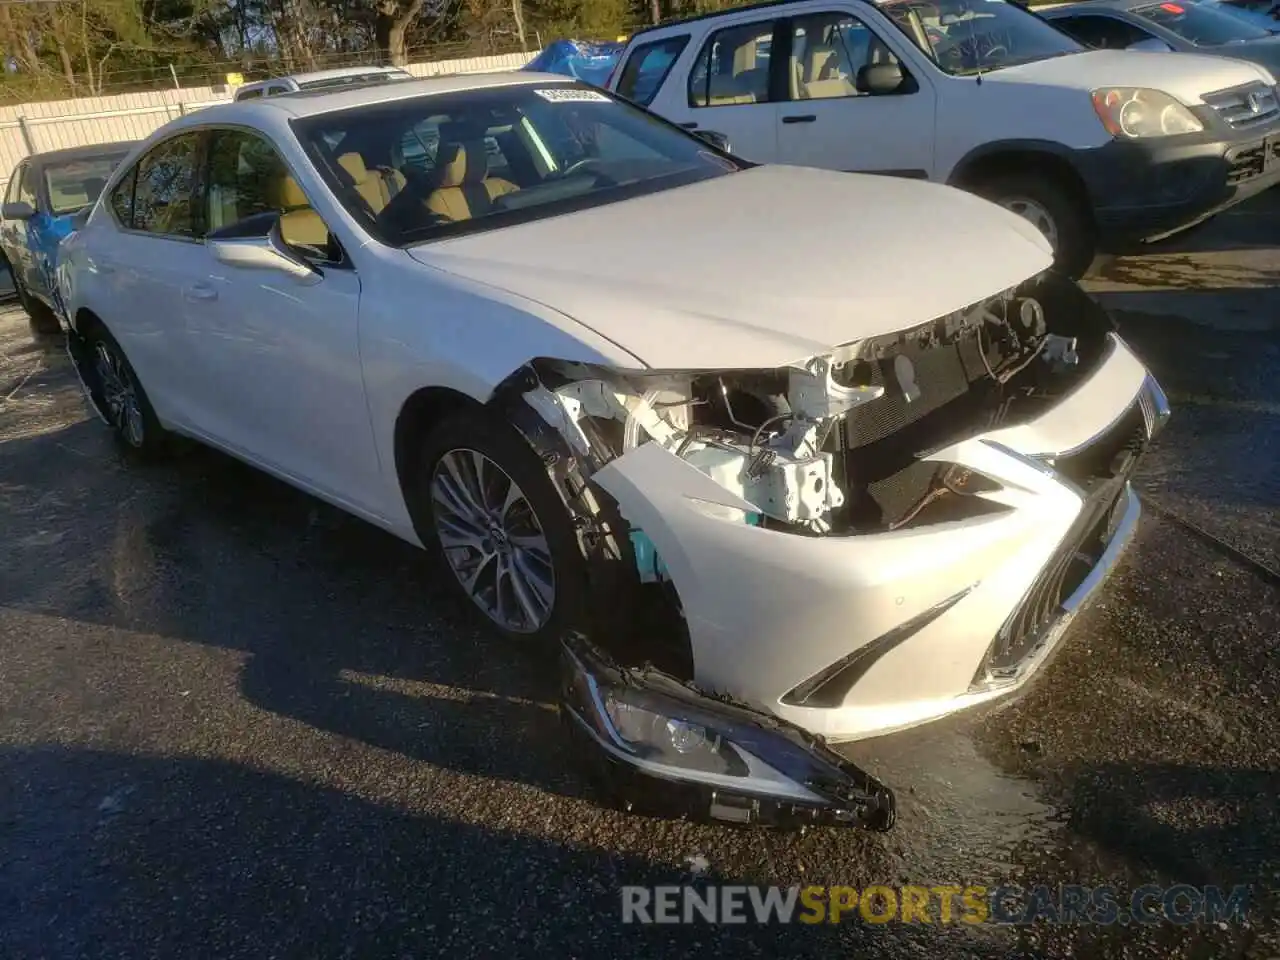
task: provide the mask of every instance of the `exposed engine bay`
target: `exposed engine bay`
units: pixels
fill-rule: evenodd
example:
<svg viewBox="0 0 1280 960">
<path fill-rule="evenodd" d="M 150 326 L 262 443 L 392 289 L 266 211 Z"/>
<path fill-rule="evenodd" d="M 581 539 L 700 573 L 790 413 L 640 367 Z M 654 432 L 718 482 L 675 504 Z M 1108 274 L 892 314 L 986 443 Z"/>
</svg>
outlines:
<svg viewBox="0 0 1280 960">
<path fill-rule="evenodd" d="M 1033 417 L 1067 392 L 1101 360 L 1112 324 L 1106 314 L 1074 284 L 1053 274 L 1044 274 L 979 303 L 902 332 L 853 342 L 825 355 L 775 370 L 627 374 L 553 360 L 535 362 L 538 386 L 523 397 L 582 456 L 598 466 L 645 443 L 657 443 L 757 509 L 742 520 L 807 536 L 836 536 L 892 530 L 1002 509 L 981 497 L 995 482 L 957 466 L 921 459 L 925 454 L 968 436 Z M 651 572 L 637 555 L 643 575 Z"/>
</svg>

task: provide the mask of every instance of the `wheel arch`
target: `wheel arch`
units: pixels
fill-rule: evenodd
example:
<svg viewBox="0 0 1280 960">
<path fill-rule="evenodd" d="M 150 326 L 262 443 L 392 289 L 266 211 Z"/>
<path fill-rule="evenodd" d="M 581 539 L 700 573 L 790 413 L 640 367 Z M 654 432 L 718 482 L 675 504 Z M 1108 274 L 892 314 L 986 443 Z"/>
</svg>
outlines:
<svg viewBox="0 0 1280 960">
<path fill-rule="evenodd" d="M 1041 173 L 1067 185 L 1077 196 L 1088 211 L 1090 220 L 1094 220 L 1092 198 L 1086 182 L 1072 158 L 1073 150 L 1061 144 L 1042 140 L 1008 140 L 984 144 L 973 149 L 956 164 L 947 182 L 953 186 L 970 189 L 982 183 L 1010 174 Z"/>
</svg>

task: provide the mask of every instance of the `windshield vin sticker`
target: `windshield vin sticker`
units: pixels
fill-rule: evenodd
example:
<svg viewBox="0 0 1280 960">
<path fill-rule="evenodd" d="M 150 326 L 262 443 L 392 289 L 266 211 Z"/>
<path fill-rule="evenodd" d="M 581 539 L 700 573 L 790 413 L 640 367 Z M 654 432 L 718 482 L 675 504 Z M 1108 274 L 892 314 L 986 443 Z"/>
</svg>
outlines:
<svg viewBox="0 0 1280 960">
<path fill-rule="evenodd" d="M 601 92 L 570 87 L 557 87 L 555 88 L 541 88 L 534 91 L 537 95 L 550 102 L 609 102 L 609 98 Z"/>
</svg>

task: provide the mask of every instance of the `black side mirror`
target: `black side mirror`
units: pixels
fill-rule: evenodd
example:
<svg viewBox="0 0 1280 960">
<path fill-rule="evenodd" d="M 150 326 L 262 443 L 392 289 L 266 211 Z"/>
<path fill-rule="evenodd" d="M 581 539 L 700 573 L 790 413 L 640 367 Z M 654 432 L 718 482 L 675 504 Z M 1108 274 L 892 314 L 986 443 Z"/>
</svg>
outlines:
<svg viewBox="0 0 1280 960">
<path fill-rule="evenodd" d="M 35 211 L 31 204 L 25 201 L 4 202 L 2 211 L 3 219 L 20 220 L 28 220 L 35 216 Z"/>
<path fill-rule="evenodd" d="M 727 135 L 714 130 L 696 130 L 694 135 L 710 144 L 717 149 L 725 153 L 731 153 L 731 144 Z"/>
<path fill-rule="evenodd" d="M 855 86 L 856 92 L 874 95 L 882 95 L 896 93 L 902 89 L 907 78 L 902 69 L 901 65 L 895 62 L 865 65 L 857 71 Z"/>
</svg>

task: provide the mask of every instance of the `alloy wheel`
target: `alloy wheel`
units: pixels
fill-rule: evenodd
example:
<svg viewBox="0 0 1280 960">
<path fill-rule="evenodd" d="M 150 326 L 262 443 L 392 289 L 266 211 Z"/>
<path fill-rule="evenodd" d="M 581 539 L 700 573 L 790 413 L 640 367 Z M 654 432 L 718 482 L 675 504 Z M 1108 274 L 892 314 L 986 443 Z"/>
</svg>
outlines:
<svg viewBox="0 0 1280 960">
<path fill-rule="evenodd" d="M 141 448 L 145 439 L 145 432 L 142 409 L 137 384 L 122 357 L 104 341 L 98 341 L 95 350 L 95 370 L 101 390 L 108 417 L 125 441 L 135 448 Z"/>
<path fill-rule="evenodd" d="M 445 452 L 436 463 L 430 485 L 435 530 L 446 559 L 462 588 L 476 605 L 501 628 L 514 633 L 531 634 L 544 627 L 550 618 L 555 598 L 555 575 L 549 544 L 538 517 L 522 489 L 498 464 L 477 450 L 458 448 Z"/>
<path fill-rule="evenodd" d="M 1024 197 L 1005 197 L 997 201 L 999 205 L 1021 217 L 1038 228 L 1045 236 L 1053 250 L 1057 252 L 1059 248 L 1059 239 L 1057 225 L 1050 213 L 1043 205 L 1034 200 Z"/>
</svg>

